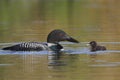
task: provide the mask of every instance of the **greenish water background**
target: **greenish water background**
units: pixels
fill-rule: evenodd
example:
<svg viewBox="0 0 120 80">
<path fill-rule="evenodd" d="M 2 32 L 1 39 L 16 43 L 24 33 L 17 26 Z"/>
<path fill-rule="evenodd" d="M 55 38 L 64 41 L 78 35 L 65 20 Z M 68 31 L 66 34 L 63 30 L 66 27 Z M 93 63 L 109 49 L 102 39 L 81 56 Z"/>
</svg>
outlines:
<svg viewBox="0 0 120 80">
<path fill-rule="evenodd" d="M 1 34 L 0 42 L 4 43 L 5 42 L 11 42 L 30 41 L 46 41 L 47 34 L 52 30 L 55 29 L 62 29 L 71 35 L 75 37 L 79 40 L 83 42 L 86 41 L 96 40 L 102 42 L 108 42 L 106 41 L 113 42 L 119 42 L 120 40 L 119 35 L 120 29 L 119 24 L 120 18 L 119 1 L 113 0 L 108 1 L 108 0 L 95 1 L 93 0 L 32 0 L 28 1 L 20 0 L 14 1 L 16 0 L 11 0 L 7 1 L 1 0 L 0 3 L 0 36 Z"/>
</svg>

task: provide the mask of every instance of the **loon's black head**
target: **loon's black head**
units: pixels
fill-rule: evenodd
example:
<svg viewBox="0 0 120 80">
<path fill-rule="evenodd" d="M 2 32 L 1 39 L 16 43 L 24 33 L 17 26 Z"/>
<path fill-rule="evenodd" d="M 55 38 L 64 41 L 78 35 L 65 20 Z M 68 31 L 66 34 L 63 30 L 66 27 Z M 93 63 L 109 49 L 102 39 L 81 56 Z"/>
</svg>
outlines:
<svg viewBox="0 0 120 80">
<path fill-rule="evenodd" d="M 80 42 L 71 37 L 63 31 L 58 29 L 51 31 L 48 36 L 47 38 L 47 42 L 50 43 L 57 43 L 61 41 L 67 41 L 77 43 L 78 43 Z"/>
</svg>

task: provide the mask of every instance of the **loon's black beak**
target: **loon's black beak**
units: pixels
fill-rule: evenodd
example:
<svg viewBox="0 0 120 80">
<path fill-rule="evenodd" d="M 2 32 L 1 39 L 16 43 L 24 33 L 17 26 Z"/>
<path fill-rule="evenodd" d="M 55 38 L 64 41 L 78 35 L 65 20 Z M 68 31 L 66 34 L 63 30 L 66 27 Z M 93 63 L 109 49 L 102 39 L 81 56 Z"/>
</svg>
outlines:
<svg viewBox="0 0 120 80">
<path fill-rule="evenodd" d="M 75 39 L 69 36 L 69 38 L 68 36 L 66 40 L 71 42 L 78 43 L 80 42 Z"/>
</svg>

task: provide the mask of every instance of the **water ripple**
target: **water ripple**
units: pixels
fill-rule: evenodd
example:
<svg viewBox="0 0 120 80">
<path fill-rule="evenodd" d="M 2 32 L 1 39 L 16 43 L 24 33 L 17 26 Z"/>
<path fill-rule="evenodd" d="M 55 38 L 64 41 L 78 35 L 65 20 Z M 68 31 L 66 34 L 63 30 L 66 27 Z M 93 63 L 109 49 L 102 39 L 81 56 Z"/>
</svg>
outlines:
<svg viewBox="0 0 120 80">
<path fill-rule="evenodd" d="M 108 62 L 107 63 L 99 64 L 95 64 L 89 65 L 87 66 L 94 67 L 113 67 L 120 66 L 120 62 Z"/>
</svg>

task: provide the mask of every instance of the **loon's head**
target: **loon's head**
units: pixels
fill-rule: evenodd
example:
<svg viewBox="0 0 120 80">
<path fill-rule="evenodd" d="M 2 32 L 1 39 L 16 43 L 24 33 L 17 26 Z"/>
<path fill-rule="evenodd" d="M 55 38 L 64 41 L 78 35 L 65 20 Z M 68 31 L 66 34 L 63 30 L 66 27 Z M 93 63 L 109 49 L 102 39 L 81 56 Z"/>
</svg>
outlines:
<svg viewBox="0 0 120 80">
<path fill-rule="evenodd" d="M 61 41 L 67 41 L 77 43 L 78 43 L 80 42 L 76 40 L 67 34 L 63 31 L 58 29 L 52 31 L 48 34 L 47 41 L 49 43 L 57 43 Z"/>
</svg>

